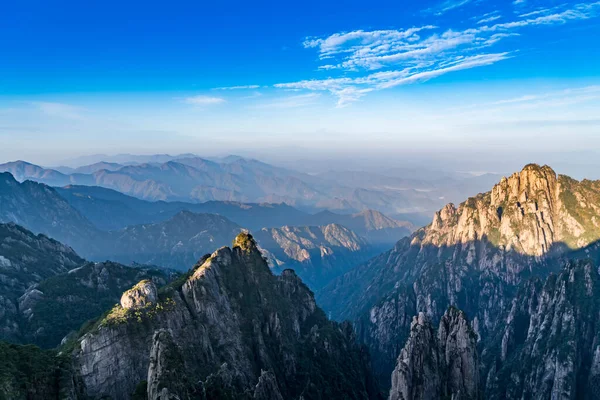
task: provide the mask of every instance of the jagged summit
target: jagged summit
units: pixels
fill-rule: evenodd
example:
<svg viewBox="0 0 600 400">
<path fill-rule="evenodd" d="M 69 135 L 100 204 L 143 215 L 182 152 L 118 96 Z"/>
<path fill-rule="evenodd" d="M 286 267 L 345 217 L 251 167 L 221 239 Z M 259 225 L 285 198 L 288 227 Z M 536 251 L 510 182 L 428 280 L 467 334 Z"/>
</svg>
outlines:
<svg viewBox="0 0 600 400">
<path fill-rule="evenodd" d="M 470 198 L 458 205 L 448 204 L 436 213 L 431 224 L 415 232 L 411 237 L 400 240 L 392 250 L 356 268 L 334 281 L 319 293 L 319 303 L 336 318 L 357 320 L 357 329 L 364 342 L 372 349 L 375 368 L 381 371 L 381 380 L 386 379 L 398 354 L 398 343 L 403 341 L 410 325 L 409 317 L 423 311 L 435 321 L 440 319 L 448 305 L 456 305 L 472 316 L 474 329 L 482 338 L 502 323 L 499 319 L 508 306 L 506 301 L 521 283 L 533 275 L 543 277 L 561 268 L 560 259 L 574 255 L 574 250 L 588 257 L 597 257 L 600 250 L 600 181 L 580 181 L 558 174 L 550 167 L 530 164 L 518 172 L 502 179 L 489 191 Z"/>
<path fill-rule="evenodd" d="M 445 398 L 475 400 L 479 398 L 479 382 L 477 344 L 477 337 L 470 327 L 464 312 L 454 307 L 450 307 L 443 316 L 436 333 L 430 318 L 422 312 L 413 318 L 408 339 L 398 358 L 395 370 L 392 374 L 392 387 L 390 391 L 389 400 L 405 400 L 409 399 L 422 400 Z"/>
<path fill-rule="evenodd" d="M 317 306 L 312 293 L 294 272 L 288 270 L 279 276 L 273 275 L 263 258 L 252 235 L 244 232 L 235 237 L 232 247 L 222 247 L 210 255 L 202 258 L 190 272 L 171 284 L 158 290 L 149 280 L 141 282 L 124 294 L 121 302 L 90 331 L 76 341 L 73 355 L 76 390 L 92 398 L 110 397 L 116 400 L 128 398 L 133 391 L 146 391 L 148 399 L 179 398 L 225 398 L 269 400 L 275 387 L 280 393 L 279 398 L 321 398 L 324 393 L 330 398 L 361 399 L 378 397 L 367 369 L 367 362 L 351 334 L 340 325 L 330 321 Z"/>
<path fill-rule="evenodd" d="M 236 236 L 233 242 L 233 248 L 238 247 L 245 251 L 251 252 L 249 251 L 257 250 L 257 246 L 256 242 L 251 234 L 247 232 L 242 232 Z"/>
<path fill-rule="evenodd" d="M 422 229 L 413 239 L 413 244 L 441 246 L 450 246 L 460 243 L 465 244 L 484 239 L 490 241 L 494 246 L 532 256 L 541 256 L 549 252 L 555 244 L 563 243 L 572 248 L 585 246 L 600 238 L 600 209 L 593 205 L 600 197 L 600 190 L 589 183 L 577 181 L 557 173 L 547 165 L 528 164 L 521 171 L 504 178 L 488 192 L 470 198 L 458 206 L 448 204 L 434 215 L 431 225 Z M 583 217 L 581 210 L 589 214 L 590 219 Z"/>
</svg>

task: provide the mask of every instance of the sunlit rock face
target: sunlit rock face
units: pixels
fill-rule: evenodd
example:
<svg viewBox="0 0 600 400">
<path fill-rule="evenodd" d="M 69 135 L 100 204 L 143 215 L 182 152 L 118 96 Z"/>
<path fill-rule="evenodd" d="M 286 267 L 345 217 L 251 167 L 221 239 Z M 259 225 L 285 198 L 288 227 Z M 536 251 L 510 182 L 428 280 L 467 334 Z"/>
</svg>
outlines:
<svg viewBox="0 0 600 400">
<path fill-rule="evenodd" d="M 158 291 L 155 284 L 150 280 L 143 280 L 122 295 L 120 302 L 122 308 L 127 309 L 145 307 L 157 303 L 158 299 Z"/>
<path fill-rule="evenodd" d="M 450 304 L 456 306 L 471 316 L 473 329 L 483 340 L 502 323 L 500 319 L 510 306 L 517 288 L 531 276 L 544 276 L 561 269 L 560 258 L 597 255 L 600 236 L 600 181 L 578 181 L 555 173 L 550 167 L 529 164 L 521 171 L 504 178 L 489 191 L 470 198 L 459 205 L 449 204 L 434 214 L 431 224 L 418 230 L 410 237 L 400 240 L 393 249 L 373 259 L 335 280 L 318 293 L 319 304 L 335 318 L 353 320 L 360 340 L 369 346 L 373 356 L 373 365 L 381 383 L 385 385 L 398 355 L 410 331 L 411 316 L 423 312 L 435 322 L 439 321 Z"/>
</svg>

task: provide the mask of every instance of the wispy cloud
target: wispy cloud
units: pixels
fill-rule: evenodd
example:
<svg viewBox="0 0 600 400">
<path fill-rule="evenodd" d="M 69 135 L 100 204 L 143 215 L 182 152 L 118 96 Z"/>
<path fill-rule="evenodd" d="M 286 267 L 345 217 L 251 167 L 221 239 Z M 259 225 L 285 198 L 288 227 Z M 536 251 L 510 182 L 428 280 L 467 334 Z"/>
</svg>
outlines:
<svg viewBox="0 0 600 400">
<path fill-rule="evenodd" d="M 431 13 L 437 15 L 442 15 L 448 12 L 462 7 L 470 3 L 474 2 L 474 0 L 446 0 L 434 7 L 428 9 L 423 12 L 427 13 Z"/>
<path fill-rule="evenodd" d="M 63 119 L 80 120 L 84 119 L 83 112 L 83 108 L 67 104 L 55 102 L 46 102 L 36 101 L 34 102 L 30 102 L 30 104 L 38 108 L 43 114 L 54 117 L 63 118 Z"/>
<path fill-rule="evenodd" d="M 403 70 L 397 70 L 373 73 L 361 78 L 333 78 L 322 80 L 308 80 L 291 83 L 276 84 L 274 87 L 288 89 L 302 89 L 314 91 L 327 91 L 338 98 L 337 107 L 343 107 L 359 99 L 370 92 L 418 82 L 426 81 L 451 72 L 489 65 L 510 57 L 509 53 L 492 53 L 472 56 L 446 63 L 443 67 L 421 71 L 417 68 L 407 68 Z"/>
<path fill-rule="evenodd" d="M 493 15 L 482 18 L 476 23 L 478 24 L 484 24 L 495 21 L 501 18 L 503 18 L 499 15 Z"/>
<path fill-rule="evenodd" d="M 499 100 L 489 104 L 491 105 L 520 105 L 535 106 L 557 104 L 559 105 L 574 104 L 600 98 L 600 86 L 596 85 L 592 85 L 590 86 L 580 87 L 542 93 L 523 95 L 523 96 L 507 99 Z"/>
<path fill-rule="evenodd" d="M 542 92 L 525 94 L 520 96 L 502 99 L 485 103 L 472 104 L 467 106 L 450 109 L 449 111 L 453 113 L 469 110 L 476 113 L 480 113 L 484 111 L 496 111 L 505 114 L 509 114 L 516 110 L 546 109 L 554 107 L 564 107 L 570 105 L 597 102 L 600 100 L 600 85 L 591 85 L 589 86 L 579 87 Z"/>
<path fill-rule="evenodd" d="M 256 89 L 260 88 L 260 85 L 242 85 L 238 86 L 220 87 L 219 87 L 212 89 L 215 90 L 241 90 Z"/>
<path fill-rule="evenodd" d="M 322 63 L 319 69 L 334 74 L 338 71 L 341 76 L 276 84 L 277 88 L 317 91 L 326 91 L 337 97 L 339 106 L 343 106 L 360 99 L 370 92 L 406 84 L 425 81 L 452 72 L 491 65 L 515 56 L 519 48 L 498 52 L 488 51 L 492 47 L 510 37 L 521 35 L 520 30 L 527 27 L 564 24 L 569 22 L 597 17 L 600 13 L 600 1 L 541 10 L 536 10 L 500 23 L 493 23 L 502 17 L 496 12 L 485 14 L 469 28 L 460 30 L 441 30 L 432 24 L 400 30 L 359 30 L 335 33 L 325 37 L 309 37 L 303 42 L 304 48 L 316 50 Z M 469 0 L 440 2 L 440 10 L 446 10 L 466 5 Z"/>
<path fill-rule="evenodd" d="M 216 97 L 203 95 L 198 95 L 183 99 L 184 103 L 197 106 L 203 106 L 219 104 L 227 102 L 226 100 L 220 97 Z"/>
</svg>

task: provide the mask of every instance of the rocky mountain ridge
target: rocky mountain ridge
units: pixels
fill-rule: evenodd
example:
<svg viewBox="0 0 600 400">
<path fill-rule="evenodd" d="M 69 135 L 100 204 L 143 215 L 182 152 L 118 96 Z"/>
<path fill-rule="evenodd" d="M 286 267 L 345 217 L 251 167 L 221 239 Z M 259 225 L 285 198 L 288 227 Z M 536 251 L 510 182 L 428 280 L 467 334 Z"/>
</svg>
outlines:
<svg viewBox="0 0 600 400">
<path fill-rule="evenodd" d="M 81 187 L 53 188 L 29 181 L 19 183 L 8 174 L 2 174 L 4 181 L 0 180 L 0 221 L 19 221 L 29 229 L 50 235 L 74 247 L 77 252 L 88 259 L 100 262 L 108 259 L 126 264 L 139 263 L 184 270 L 203 255 L 215 248 L 227 245 L 243 228 L 222 215 L 189 212 L 188 208 L 223 213 L 249 223 L 258 230 L 266 223 L 289 220 L 299 225 L 307 220 L 326 222 L 330 220 L 345 220 L 370 237 L 381 232 L 404 234 L 409 232 L 405 226 L 374 211 L 366 211 L 359 214 L 346 216 L 332 213 L 323 213 L 312 216 L 285 205 L 224 203 L 216 202 L 200 204 L 181 203 L 147 202 L 129 197 L 114 191 L 96 187 Z M 355 245 L 364 241 L 345 228 L 329 230 L 338 233 L 340 237 L 330 234 L 328 244 L 324 254 L 311 255 L 311 268 L 298 272 L 315 287 L 320 286 L 352 267 L 374 255 L 382 249 L 381 244 Z M 86 215 L 91 215 L 94 221 L 105 220 L 107 226 L 114 225 L 114 221 L 148 220 L 156 222 L 127 226 L 121 229 L 109 231 L 98 229 L 87 219 Z M 262 235 L 270 245 L 262 245 L 266 250 L 275 253 L 290 251 L 283 242 L 279 243 L 266 235 Z M 280 267 L 278 271 L 291 267 L 305 268 L 291 258 L 282 258 L 272 265 Z M 321 246 L 307 243 L 303 252 Z M 342 242 L 348 242 L 351 246 L 346 248 Z M 353 237 L 350 243 L 345 237 Z"/>
<path fill-rule="evenodd" d="M 272 274 L 250 235 L 242 234 L 236 238 L 233 249 L 223 248 L 201 260 L 184 281 L 157 292 L 150 282 L 141 283 L 125 294 L 121 306 L 116 307 L 92 330 L 77 340 L 73 356 L 76 392 L 95 398 L 109 396 L 114 399 L 127 399 L 142 384 L 150 399 L 167 398 L 242 398 L 267 399 L 272 398 L 307 399 L 328 397 L 333 398 L 378 398 L 370 380 L 365 355 L 354 343 L 351 327 L 330 322 L 316 305 L 311 292 L 291 270 L 284 271 L 280 277 Z"/>
<path fill-rule="evenodd" d="M 396 357 L 408 334 L 412 315 L 424 312 L 436 322 L 440 319 L 448 305 L 455 305 L 472 317 L 474 330 L 483 339 L 501 323 L 499 318 L 506 310 L 518 286 L 532 276 L 546 276 L 551 272 L 560 270 L 560 259 L 585 246 L 587 256 L 597 254 L 597 241 L 600 237 L 600 182 L 579 181 L 557 174 L 549 167 L 530 164 L 521 171 L 503 179 L 490 191 L 468 199 L 457 207 L 449 204 L 436 213 L 430 225 L 415 232 L 411 237 L 400 240 L 393 249 L 350 271 L 319 292 L 318 302 L 336 318 L 355 320 L 358 336 L 371 350 L 376 371 L 382 384 L 386 382 Z"/>
<path fill-rule="evenodd" d="M 84 260 L 77 255 L 72 249 L 43 235 L 35 235 L 31 232 L 15 224 L 0 224 L 0 339 L 20 340 L 20 330 L 21 312 L 29 301 L 38 296 L 37 292 L 31 292 L 27 297 L 26 292 L 29 288 L 42 281 L 57 274 L 64 273 L 83 264 Z"/>
</svg>

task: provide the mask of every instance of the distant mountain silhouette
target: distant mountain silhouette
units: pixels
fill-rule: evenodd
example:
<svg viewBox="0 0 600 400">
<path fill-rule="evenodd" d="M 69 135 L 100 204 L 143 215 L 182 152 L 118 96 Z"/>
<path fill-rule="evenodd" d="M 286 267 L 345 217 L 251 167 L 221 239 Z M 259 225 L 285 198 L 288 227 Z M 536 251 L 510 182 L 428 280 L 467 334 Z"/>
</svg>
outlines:
<svg viewBox="0 0 600 400">
<path fill-rule="evenodd" d="M 256 160 L 233 156 L 213 161 L 189 155 L 174 156 L 156 155 L 139 157 L 112 157 L 75 168 L 46 169 L 23 161 L 12 162 L 0 165 L 0 171 L 10 172 L 20 181 L 28 179 L 54 186 L 80 185 L 105 187 L 145 200 L 183 201 L 187 202 L 230 201 L 249 203 L 285 203 L 308 211 L 331 210 L 349 213 L 372 209 L 391 214 L 434 211 L 446 201 L 454 199 L 458 191 L 462 197 L 464 191 L 476 193 L 482 185 L 479 178 L 466 178 L 450 182 L 441 180 L 432 182 L 408 178 L 403 179 L 375 174 L 340 172 L 311 175 L 285 168 L 278 167 Z"/>
</svg>

